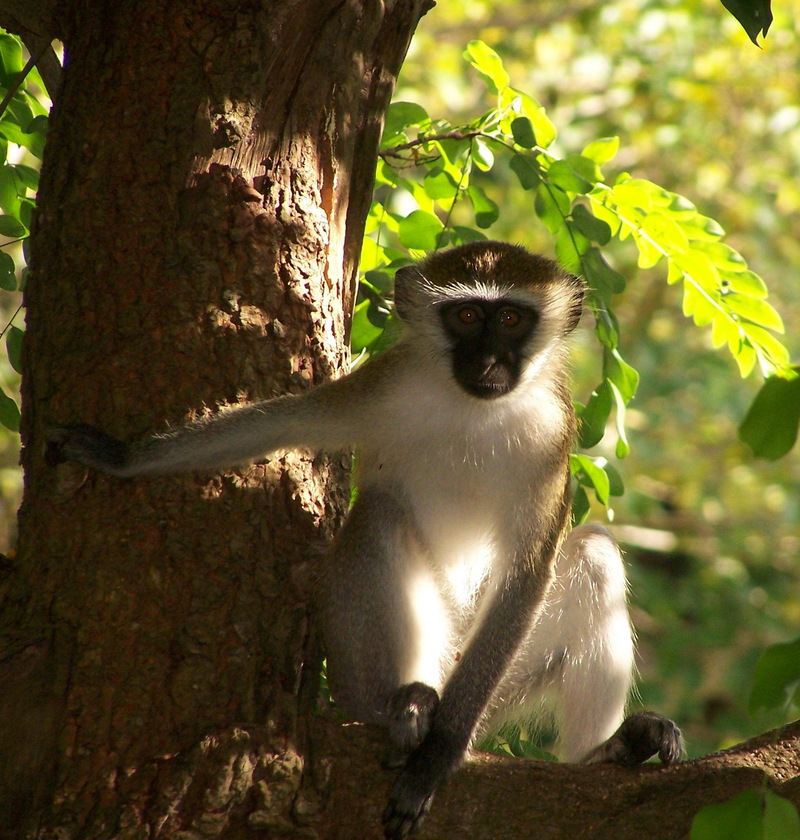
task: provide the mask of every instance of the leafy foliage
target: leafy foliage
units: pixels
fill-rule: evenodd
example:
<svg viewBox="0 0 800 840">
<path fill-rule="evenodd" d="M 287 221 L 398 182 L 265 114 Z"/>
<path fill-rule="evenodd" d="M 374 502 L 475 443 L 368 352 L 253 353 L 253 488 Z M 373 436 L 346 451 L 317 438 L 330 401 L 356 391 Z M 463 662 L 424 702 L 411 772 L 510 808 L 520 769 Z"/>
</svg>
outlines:
<svg viewBox="0 0 800 840">
<path fill-rule="evenodd" d="M 532 210 L 552 236 L 557 257 L 566 269 L 584 276 L 589 287 L 588 304 L 602 356 L 602 378 L 585 405 L 576 405 L 581 422 L 580 446 L 589 449 L 604 439 L 613 413 L 618 459 L 631 451 L 626 432 L 626 410 L 637 390 L 640 375 L 621 355 L 619 325 L 613 309 L 615 296 L 625 290 L 626 282 L 603 249 L 613 239 L 634 243 L 640 268 L 666 263 L 668 284 L 682 284 L 684 314 L 701 327 L 710 327 L 713 346 L 727 348 L 745 377 L 758 366 L 764 374 L 779 378 L 793 376 L 788 352 L 776 335 L 784 330 L 780 315 L 767 301 L 767 287 L 736 250 L 723 241 L 724 232 L 717 222 L 701 214 L 690 201 L 649 181 L 622 173 L 609 182 L 602 171 L 615 157 L 619 143 L 615 137 L 593 140 L 580 153 L 556 154 L 557 130 L 539 103 L 530 95 L 513 87 L 500 56 L 482 41 L 472 41 L 463 53 L 496 103 L 491 109 L 462 127 L 429 116 L 419 104 L 396 102 L 389 109 L 362 256 L 363 283 L 353 329 L 354 351 L 366 355 L 380 351 L 388 343 L 384 330 L 392 325 L 390 297 L 391 271 L 428 251 L 484 238 L 501 213 L 488 191 L 488 173 L 505 163 L 529 196 Z M 619 474 L 604 457 L 574 454 L 570 465 L 577 484 L 574 513 L 580 522 L 589 512 L 589 492 L 603 505 L 624 491 Z M 756 406 L 752 426 L 764 415 Z"/>
<path fill-rule="evenodd" d="M 47 129 L 47 110 L 26 85 L 31 82 L 44 89 L 41 79 L 32 62 L 24 63 L 22 47 L 18 38 L 0 30 L 0 165 L 0 249 L 7 249 L 20 243 L 23 247 L 22 258 L 26 259 L 28 238 L 39 176 L 38 167 L 19 162 L 24 155 L 38 159 L 42 157 Z M 23 289 L 26 271 L 23 267 L 19 283 L 17 279 L 15 259 L 6 250 L 0 250 L 0 289 L 7 292 L 15 292 Z M 0 337 L 5 336 L 8 359 L 13 370 L 19 373 L 23 330 L 9 322 L 0 332 Z M 18 430 L 20 416 L 16 401 L 0 388 L 0 424 L 13 431 Z M 20 310 L 17 308 L 12 320 Z"/>
<path fill-rule="evenodd" d="M 750 699 L 751 713 L 755 714 L 762 709 L 778 708 L 790 706 L 796 712 L 800 706 L 800 638 L 790 642 L 771 645 L 761 655 L 755 669 L 754 683 Z"/>
<path fill-rule="evenodd" d="M 690 833 L 690 840 L 760 840 L 786 840 L 800 836 L 800 817 L 794 804 L 765 788 L 745 791 L 726 802 L 707 806 L 701 809 L 694 818 Z"/>
</svg>

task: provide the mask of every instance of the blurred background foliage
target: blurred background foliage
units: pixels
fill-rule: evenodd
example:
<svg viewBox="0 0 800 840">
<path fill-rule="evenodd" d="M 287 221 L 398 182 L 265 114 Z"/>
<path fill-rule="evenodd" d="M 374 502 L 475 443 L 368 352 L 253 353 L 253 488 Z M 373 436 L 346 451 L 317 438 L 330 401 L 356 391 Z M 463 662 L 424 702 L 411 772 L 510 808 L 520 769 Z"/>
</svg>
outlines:
<svg viewBox="0 0 800 840">
<path fill-rule="evenodd" d="M 684 195 L 725 228 L 728 241 L 768 283 L 771 302 L 782 314 L 793 360 L 800 357 L 800 0 L 784 0 L 774 6 L 775 22 L 758 50 L 735 20 L 714 0 L 540 0 L 466 0 L 437 7 L 422 20 L 403 68 L 395 100 L 419 102 L 431 116 L 465 123 L 491 107 L 484 86 L 461 56 L 470 39 L 482 38 L 500 54 L 515 86 L 538 98 L 560 131 L 555 145 L 561 154 L 577 152 L 597 137 L 620 136 L 620 152 L 605 169 L 611 179 L 622 169 Z M 639 390 L 627 413 L 632 454 L 617 464 L 626 483 L 626 495 L 613 501 L 613 525 L 627 552 L 634 620 L 639 637 L 642 702 L 680 721 L 692 756 L 719 749 L 796 716 L 796 708 L 749 716 L 748 702 L 755 664 L 765 644 L 792 639 L 800 632 L 800 455 L 797 448 L 779 462 L 757 461 L 737 437 L 737 428 L 761 383 L 755 377 L 742 382 L 730 357 L 712 349 L 709 334 L 682 316 L 680 288 L 666 285 L 664 265 L 642 272 L 634 248 L 616 245 L 613 265 L 629 279 L 627 290 L 614 304 L 620 327 L 623 356 L 642 374 Z M 508 170 L 497 166 L 480 181 L 503 212 L 489 235 L 553 255 L 551 236 L 532 211 L 531 199 Z M 575 398 L 585 403 L 598 378 L 598 347 L 588 322 L 574 343 Z"/>
<path fill-rule="evenodd" d="M 461 56 L 468 41 L 482 38 L 501 55 L 515 86 L 537 97 L 559 129 L 558 153 L 577 152 L 597 137 L 620 136 L 620 151 L 607 172 L 611 179 L 622 169 L 685 196 L 726 228 L 728 241 L 768 283 L 771 302 L 783 316 L 791 357 L 800 359 L 800 236 L 800 0 L 781 0 L 762 50 L 754 46 L 736 21 L 714 0 L 464 0 L 437 6 L 423 19 L 404 65 L 395 99 L 420 103 L 430 114 L 460 125 L 487 110 L 486 88 Z M 786 720 L 797 708 L 749 716 L 748 701 L 755 663 L 766 644 L 793 639 L 800 631 L 800 455 L 797 448 L 777 463 L 756 460 L 737 437 L 737 429 L 760 384 L 755 377 L 742 382 L 730 357 L 712 349 L 708 330 L 698 329 L 681 314 L 681 289 L 666 284 L 664 265 L 645 271 L 638 269 L 635 248 L 611 246 L 615 267 L 628 278 L 628 289 L 613 305 L 620 322 L 624 356 L 642 374 L 638 393 L 627 414 L 632 453 L 619 466 L 625 481 L 626 495 L 613 500 L 613 527 L 626 548 L 640 653 L 642 703 L 673 717 L 684 727 L 691 756 L 724 747 Z M 486 190 L 503 209 L 490 234 L 552 256 L 554 243 L 510 169 L 498 167 L 480 175 Z M 0 552 L 14 549 L 13 515 L 22 487 L 17 465 L 18 436 L 0 427 Z M 575 397 L 585 403 L 598 378 L 598 346 L 587 323 L 574 341 Z M 38 168 L 35 150 L 11 143 L 7 160 Z M 0 383 L 10 393 L 19 381 L 4 357 L 0 362 Z M 18 292 L 1 295 L 5 325 L 18 307 Z M 27 89 L 48 106 L 44 90 L 31 75 Z M 22 253 L 9 249 L 22 267 Z"/>
</svg>

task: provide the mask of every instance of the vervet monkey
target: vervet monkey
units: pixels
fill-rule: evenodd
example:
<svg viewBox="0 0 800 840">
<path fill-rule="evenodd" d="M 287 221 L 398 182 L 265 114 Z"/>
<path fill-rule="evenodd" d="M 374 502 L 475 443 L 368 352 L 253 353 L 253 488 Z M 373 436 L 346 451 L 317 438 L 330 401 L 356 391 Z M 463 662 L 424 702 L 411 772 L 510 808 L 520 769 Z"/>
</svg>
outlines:
<svg viewBox="0 0 800 840">
<path fill-rule="evenodd" d="M 413 832 L 430 807 L 435 791 L 462 760 L 474 739 L 507 721 L 529 719 L 547 698 L 555 708 L 561 757 L 568 761 L 638 763 L 657 753 L 666 763 L 677 761 L 682 751 L 681 733 L 671 721 L 649 712 L 622 719 L 632 678 L 634 649 L 626 602 L 625 574 L 618 547 L 604 528 L 584 525 L 569 532 L 571 500 L 569 457 L 576 425 L 568 388 L 567 337 L 580 320 L 583 282 L 561 271 L 554 262 L 505 243 L 477 242 L 451 249 L 396 273 L 395 301 L 405 331 L 395 347 L 355 372 L 298 396 L 284 396 L 224 412 L 133 445 L 117 441 L 85 425 L 50 430 L 51 455 L 122 477 L 217 469 L 289 448 L 356 449 L 357 498 L 332 549 L 320 589 L 320 610 L 332 696 L 350 718 L 383 726 L 405 759 L 384 814 L 385 837 L 397 840 Z"/>
</svg>

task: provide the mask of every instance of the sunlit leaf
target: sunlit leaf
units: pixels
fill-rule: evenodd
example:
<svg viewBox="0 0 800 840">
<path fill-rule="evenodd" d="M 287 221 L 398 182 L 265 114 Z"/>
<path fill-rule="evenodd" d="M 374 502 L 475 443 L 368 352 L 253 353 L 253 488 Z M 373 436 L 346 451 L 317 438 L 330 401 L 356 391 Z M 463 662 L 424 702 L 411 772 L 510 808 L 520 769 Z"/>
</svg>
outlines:
<svg viewBox="0 0 800 840">
<path fill-rule="evenodd" d="M 464 57 L 477 71 L 486 84 L 490 91 L 496 94 L 509 86 L 510 80 L 499 55 L 482 40 L 474 40 L 469 42 L 464 52 Z"/>
<path fill-rule="evenodd" d="M 724 303 L 730 310 L 754 323 L 781 333 L 785 332 L 781 317 L 775 309 L 763 299 L 754 298 L 736 293 L 731 293 L 724 296 Z"/>
<path fill-rule="evenodd" d="M 437 237 L 443 229 L 442 223 L 436 215 L 417 209 L 399 222 L 398 233 L 401 243 L 407 248 L 426 251 L 436 249 L 438 242 Z"/>
<path fill-rule="evenodd" d="M 619 137 L 609 137 L 595 140 L 588 144 L 583 150 L 582 155 L 591 159 L 600 165 L 609 161 L 615 157 L 619 148 Z"/>
<path fill-rule="evenodd" d="M 9 361 L 13 369 L 18 373 L 22 373 L 21 364 L 21 359 L 22 345 L 24 337 L 24 331 L 13 325 L 8 329 L 6 336 L 6 345 Z"/>
<path fill-rule="evenodd" d="M 476 166 L 483 171 L 487 171 L 491 170 L 494 164 L 494 154 L 488 146 L 483 138 L 479 137 L 475 137 L 472 141 L 472 156 Z"/>
<path fill-rule="evenodd" d="M 683 253 L 689 248 L 689 242 L 684 232 L 678 223 L 666 213 L 656 211 L 648 214 L 642 226 L 642 231 L 658 246 L 660 251 L 670 254 Z"/>
</svg>

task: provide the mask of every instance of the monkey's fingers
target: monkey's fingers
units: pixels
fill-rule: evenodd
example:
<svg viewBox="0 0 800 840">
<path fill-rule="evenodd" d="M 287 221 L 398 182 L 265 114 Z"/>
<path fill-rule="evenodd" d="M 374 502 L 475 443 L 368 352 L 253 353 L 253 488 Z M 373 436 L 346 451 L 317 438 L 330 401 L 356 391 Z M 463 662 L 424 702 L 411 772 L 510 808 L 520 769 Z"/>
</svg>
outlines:
<svg viewBox="0 0 800 840">
<path fill-rule="evenodd" d="M 76 461 L 105 472 L 113 472 L 124 467 L 128 463 L 129 453 L 128 445 L 86 424 L 79 424 L 70 426 L 55 426 L 48 428 L 45 434 L 46 447 L 45 452 L 45 460 L 50 467 L 68 461 Z"/>
</svg>

